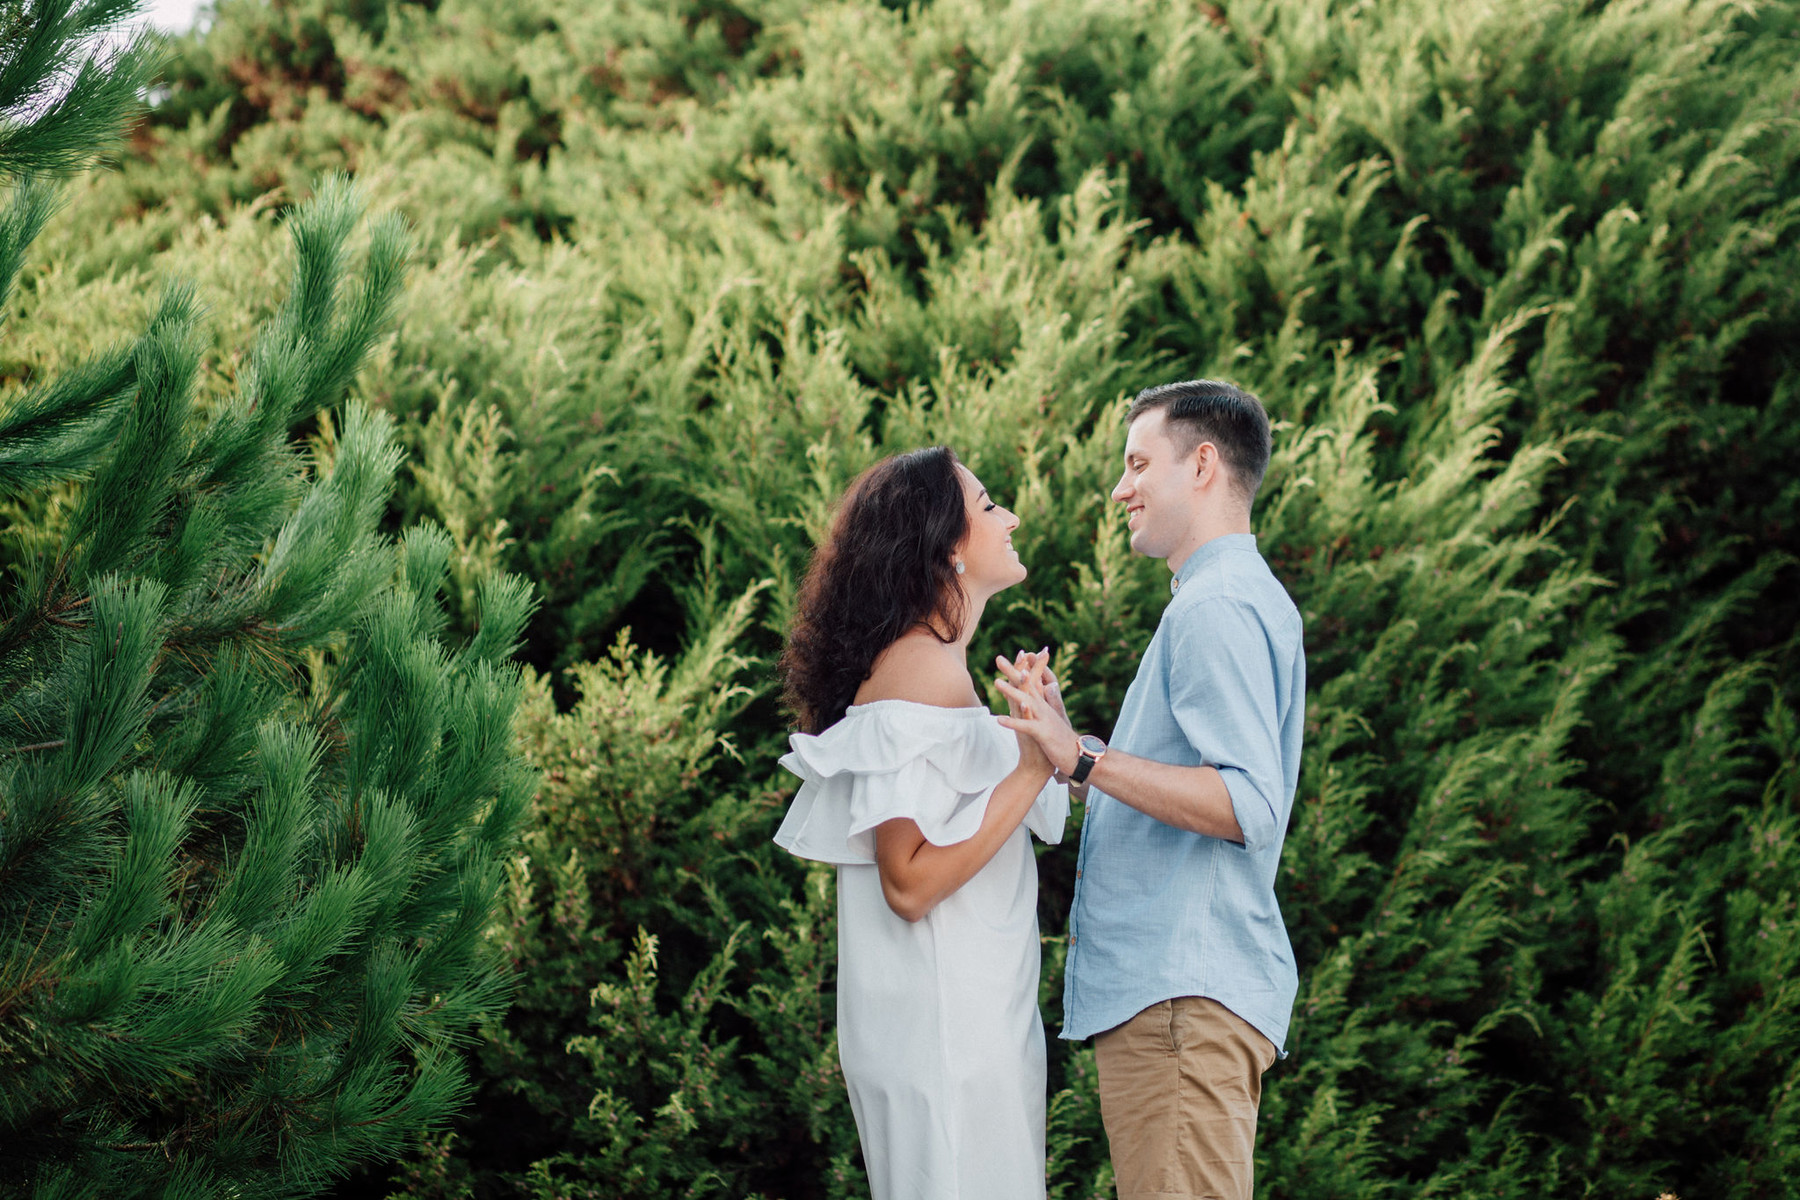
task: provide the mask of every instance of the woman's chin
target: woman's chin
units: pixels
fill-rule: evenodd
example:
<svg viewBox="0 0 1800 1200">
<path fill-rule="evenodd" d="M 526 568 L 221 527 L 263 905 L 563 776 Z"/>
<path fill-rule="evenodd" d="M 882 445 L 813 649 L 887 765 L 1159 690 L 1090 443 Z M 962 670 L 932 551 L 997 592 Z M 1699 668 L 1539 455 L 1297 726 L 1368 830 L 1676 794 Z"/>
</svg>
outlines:
<svg viewBox="0 0 1800 1200">
<path fill-rule="evenodd" d="M 1004 591 L 1024 581 L 1028 575 L 1028 571 L 1022 564 L 1018 564 L 1010 577 L 999 583 L 995 591 Z"/>
</svg>

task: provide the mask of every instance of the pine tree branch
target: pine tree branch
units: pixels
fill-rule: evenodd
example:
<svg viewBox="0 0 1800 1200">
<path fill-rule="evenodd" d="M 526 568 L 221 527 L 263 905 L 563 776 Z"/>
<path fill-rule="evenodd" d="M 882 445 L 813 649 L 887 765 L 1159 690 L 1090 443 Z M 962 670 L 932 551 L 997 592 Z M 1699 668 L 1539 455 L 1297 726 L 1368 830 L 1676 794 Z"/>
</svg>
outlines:
<svg viewBox="0 0 1800 1200">
<path fill-rule="evenodd" d="M 0 754 L 13 754 L 63 748 L 66 744 L 66 739 L 59 739 L 55 740 L 0 749 Z"/>
</svg>

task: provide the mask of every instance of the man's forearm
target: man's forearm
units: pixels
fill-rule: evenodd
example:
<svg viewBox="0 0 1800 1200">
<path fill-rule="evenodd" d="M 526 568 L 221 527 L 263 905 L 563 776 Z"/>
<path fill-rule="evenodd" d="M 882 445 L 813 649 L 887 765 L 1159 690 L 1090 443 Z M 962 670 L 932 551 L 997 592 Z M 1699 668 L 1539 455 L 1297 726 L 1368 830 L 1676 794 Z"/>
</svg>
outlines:
<svg viewBox="0 0 1800 1200">
<path fill-rule="evenodd" d="M 1093 766 L 1087 782 L 1124 803 L 1172 827 L 1240 844 L 1245 840 L 1221 773 L 1211 766 L 1187 767 L 1160 763 L 1112 749 Z"/>
<path fill-rule="evenodd" d="M 1215 768 L 1174 766 L 1111 749 L 1094 764 L 1085 782 L 1170 826 L 1242 845 L 1244 836 L 1222 777 Z M 1004 676 L 995 683 L 1016 711 L 998 718 L 1000 725 L 1035 739 L 1059 777 L 1066 778 L 1076 769 L 1081 751 L 1077 734 L 1059 707 L 1052 706 L 1040 684 L 1001 658 L 996 661 Z"/>
</svg>

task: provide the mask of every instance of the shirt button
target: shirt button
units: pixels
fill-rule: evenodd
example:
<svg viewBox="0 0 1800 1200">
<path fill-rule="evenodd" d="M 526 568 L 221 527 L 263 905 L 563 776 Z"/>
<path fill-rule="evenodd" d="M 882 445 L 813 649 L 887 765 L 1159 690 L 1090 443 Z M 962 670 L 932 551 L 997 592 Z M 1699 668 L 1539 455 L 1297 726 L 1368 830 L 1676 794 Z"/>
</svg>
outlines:
<svg viewBox="0 0 1800 1200">
<path fill-rule="evenodd" d="M 1075 874 L 1075 878 L 1079 879 L 1082 878 L 1082 872 L 1079 868 Z"/>
<path fill-rule="evenodd" d="M 1077 936 L 1071 933 L 1069 940 L 1071 946 L 1075 945 L 1077 940 Z"/>
</svg>

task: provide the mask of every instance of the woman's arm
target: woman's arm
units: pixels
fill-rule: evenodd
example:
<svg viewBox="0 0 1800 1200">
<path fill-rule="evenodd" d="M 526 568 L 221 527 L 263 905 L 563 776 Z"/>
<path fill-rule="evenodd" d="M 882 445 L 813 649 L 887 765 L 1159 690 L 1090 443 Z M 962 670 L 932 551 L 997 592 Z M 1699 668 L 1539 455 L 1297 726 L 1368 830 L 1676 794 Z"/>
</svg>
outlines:
<svg viewBox="0 0 1800 1200">
<path fill-rule="evenodd" d="M 975 875 L 995 854 L 1017 828 L 1054 771 L 1039 744 L 1029 736 L 1016 735 L 1020 755 L 1018 765 L 993 790 L 977 832 L 970 839 L 944 847 L 929 843 L 914 820 L 898 817 L 875 826 L 876 860 L 884 895 L 891 909 L 906 921 L 916 922 Z M 974 698 L 973 683 L 959 657 L 953 658 L 936 642 L 908 637 L 894 643 L 864 686 L 867 700 L 894 697 L 954 707 L 957 691 Z"/>
<path fill-rule="evenodd" d="M 895 914 L 912 923 L 921 919 L 986 865 L 1019 825 L 1051 775 L 1052 769 L 1030 738 L 1021 738 L 1021 763 L 994 788 L 978 831 L 967 840 L 941 847 L 926 840 L 915 821 L 905 817 L 884 822 L 875 828 L 875 854 L 885 899 Z"/>
</svg>

